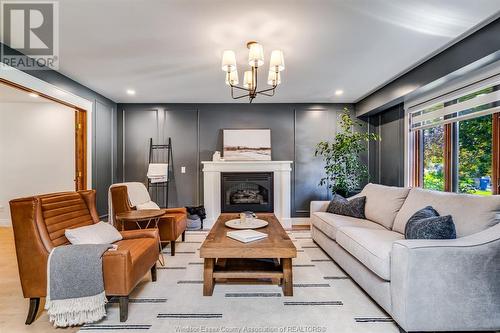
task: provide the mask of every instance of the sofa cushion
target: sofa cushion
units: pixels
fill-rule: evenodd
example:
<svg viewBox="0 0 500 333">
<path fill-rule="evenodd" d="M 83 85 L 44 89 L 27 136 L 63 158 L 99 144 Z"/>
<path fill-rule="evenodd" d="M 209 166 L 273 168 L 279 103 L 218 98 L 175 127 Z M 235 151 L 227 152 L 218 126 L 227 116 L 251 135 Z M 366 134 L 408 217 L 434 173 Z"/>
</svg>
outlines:
<svg viewBox="0 0 500 333">
<path fill-rule="evenodd" d="M 381 278 L 390 282 L 390 256 L 393 242 L 404 239 L 403 234 L 388 230 L 382 230 L 354 227 L 341 227 L 338 231 L 336 240 L 338 244 L 373 272 Z"/>
<path fill-rule="evenodd" d="M 436 216 L 415 220 L 410 219 L 406 226 L 405 231 L 405 239 L 456 239 L 456 231 L 451 215 L 447 215 L 445 216 Z"/>
<path fill-rule="evenodd" d="M 118 248 L 114 251 L 107 251 L 103 256 L 103 268 L 105 289 L 107 294 L 114 295 L 119 295 L 128 294 L 137 283 L 143 278 L 145 273 L 149 271 L 153 264 L 158 260 L 159 250 L 158 238 L 150 238 L 134 238 L 124 239 L 115 243 Z"/>
<path fill-rule="evenodd" d="M 483 196 L 445 192 L 432 191 L 419 188 L 412 188 L 404 204 L 397 215 L 394 223 L 393 230 L 397 232 L 404 233 L 405 227 L 407 222 L 412 215 L 423 207 L 430 205 L 441 215 L 451 215 L 455 225 L 457 237 L 461 237 L 476 233 L 496 224 L 496 212 L 500 210 L 500 196 Z"/>
<path fill-rule="evenodd" d="M 363 219 L 361 219 L 324 212 L 314 212 L 312 216 L 311 220 L 314 227 L 315 227 L 324 233 L 329 237 L 335 241 L 337 232 L 340 227 L 351 226 L 365 228 L 386 230 L 384 227 L 376 223 Z"/>
<path fill-rule="evenodd" d="M 360 195 L 366 196 L 365 213 L 366 218 L 382 225 L 388 229 L 392 228 L 396 216 L 404 202 L 409 192 L 409 188 L 394 187 L 375 184 L 370 183 L 365 186 Z"/>
<path fill-rule="evenodd" d="M 126 239 L 116 242 L 115 245 L 118 245 L 117 250 L 124 251 L 129 250 L 132 262 L 133 263 L 142 261 L 150 255 L 149 251 L 158 254 L 158 240 L 153 238 L 139 238 L 137 239 Z"/>
<path fill-rule="evenodd" d="M 347 216 L 358 218 L 365 219 L 364 211 L 365 207 L 365 203 L 366 197 L 358 197 L 350 199 L 349 200 L 341 196 L 342 195 L 335 194 L 332 199 L 327 208 L 326 211 L 330 213 Z"/>
</svg>

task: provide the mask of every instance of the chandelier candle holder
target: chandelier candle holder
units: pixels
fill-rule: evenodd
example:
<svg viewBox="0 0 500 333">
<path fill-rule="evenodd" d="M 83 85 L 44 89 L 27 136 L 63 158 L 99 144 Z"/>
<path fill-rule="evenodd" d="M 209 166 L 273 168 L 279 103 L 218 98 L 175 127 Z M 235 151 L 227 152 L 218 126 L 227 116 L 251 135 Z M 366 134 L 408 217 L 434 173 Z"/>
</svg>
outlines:
<svg viewBox="0 0 500 333">
<path fill-rule="evenodd" d="M 275 50 L 271 52 L 270 64 L 267 83 L 272 87 L 261 90 L 258 90 L 258 68 L 264 64 L 264 53 L 262 45 L 254 41 L 251 41 L 246 44 L 249 51 L 248 61 L 251 68 L 244 72 L 242 87 L 238 86 L 239 81 L 236 60 L 235 52 L 231 50 L 224 51 L 222 57 L 222 69 L 226 74 L 225 83 L 231 87 L 231 98 L 238 99 L 248 97 L 250 104 L 259 95 L 269 96 L 270 97 L 274 96 L 276 88 L 281 82 L 280 72 L 285 69 L 283 52 L 280 50 Z M 235 96 L 235 90 L 241 90 L 245 92 L 241 95 Z"/>
</svg>

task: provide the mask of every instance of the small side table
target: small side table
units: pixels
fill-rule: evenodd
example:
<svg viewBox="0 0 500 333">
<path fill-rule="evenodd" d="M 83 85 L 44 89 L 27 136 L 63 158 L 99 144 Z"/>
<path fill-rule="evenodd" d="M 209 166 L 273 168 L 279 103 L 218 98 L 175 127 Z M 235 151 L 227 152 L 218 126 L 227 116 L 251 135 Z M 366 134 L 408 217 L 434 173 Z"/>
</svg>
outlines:
<svg viewBox="0 0 500 333">
<path fill-rule="evenodd" d="M 118 213 L 115 218 L 121 225 L 121 229 L 123 232 L 125 223 L 135 223 L 139 229 L 153 228 L 158 229 L 158 223 L 160 219 L 166 212 L 164 209 L 147 209 L 145 210 L 131 210 L 126 212 Z M 160 255 L 159 260 L 161 265 L 164 266 L 164 258 L 162 252 L 161 242 L 159 239 L 159 243 Z M 143 227 L 140 222 L 146 222 L 146 225 Z"/>
</svg>

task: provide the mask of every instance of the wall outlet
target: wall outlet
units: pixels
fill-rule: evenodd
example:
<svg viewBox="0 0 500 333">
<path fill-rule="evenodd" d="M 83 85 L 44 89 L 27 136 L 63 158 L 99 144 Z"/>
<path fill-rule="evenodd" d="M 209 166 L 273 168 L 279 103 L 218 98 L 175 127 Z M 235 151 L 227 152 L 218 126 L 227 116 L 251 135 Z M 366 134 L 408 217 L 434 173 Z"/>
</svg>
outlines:
<svg viewBox="0 0 500 333">
<path fill-rule="evenodd" d="M 0 205 L 0 212 L 3 212 L 5 207 L 2 205 Z"/>
<path fill-rule="evenodd" d="M 186 168 L 187 167 L 183 166 L 181 168 L 181 173 L 184 173 L 182 174 L 186 173 Z"/>
</svg>

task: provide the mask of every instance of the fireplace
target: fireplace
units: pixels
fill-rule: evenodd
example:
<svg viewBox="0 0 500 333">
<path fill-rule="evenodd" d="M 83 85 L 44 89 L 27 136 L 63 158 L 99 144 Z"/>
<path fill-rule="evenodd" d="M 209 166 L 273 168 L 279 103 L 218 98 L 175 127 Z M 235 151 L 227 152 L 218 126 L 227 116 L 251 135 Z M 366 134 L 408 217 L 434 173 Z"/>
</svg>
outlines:
<svg viewBox="0 0 500 333">
<path fill-rule="evenodd" d="M 221 175 L 221 212 L 240 212 L 244 211 L 263 212 L 273 212 L 273 172 L 223 172 Z"/>
</svg>

